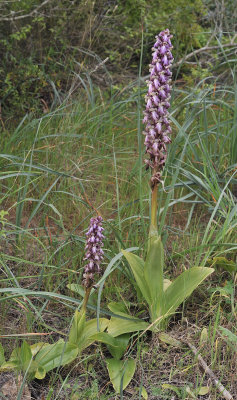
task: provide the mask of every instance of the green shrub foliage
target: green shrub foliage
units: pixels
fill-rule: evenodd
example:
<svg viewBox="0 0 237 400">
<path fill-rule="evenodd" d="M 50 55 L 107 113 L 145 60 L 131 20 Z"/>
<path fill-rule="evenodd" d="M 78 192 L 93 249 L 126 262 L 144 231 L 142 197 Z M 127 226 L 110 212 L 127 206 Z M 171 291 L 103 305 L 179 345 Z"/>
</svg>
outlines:
<svg viewBox="0 0 237 400">
<path fill-rule="evenodd" d="M 5 122 L 10 115 L 12 121 L 17 121 L 27 113 L 38 115 L 63 101 L 66 93 L 78 94 L 79 82 L 75 89 L 75 77 L 90 72 L 102 61 L 109 57 L 105 65 L 113 75 L 115 83 L 137 74 L 141 45 L 141 32 L 143 28 L 144 44 L 144 64 L 148 69 L 150 51 L 155 35 L 166 26 L 174 35 L 173 43 L 175 56 L 179 58 L 187 52 L 204 45 L 206 39 L 202 25 L 208 12 L 203 0 L 172 0 L 165 2 L 138 0 L 77 0 L 70 2 L 63 0 L 25 0 L 13 2 L 3 0 L 1 4 L 0 31 L 0 56 L 1 60 L 0 77 L 0 91 L 2 116 Z M 95 78 L 103 71 L 105 67 L 98 68 Z M 98 83 L 107 84 L 108 80 L 100 78 Z"/>
</svg>

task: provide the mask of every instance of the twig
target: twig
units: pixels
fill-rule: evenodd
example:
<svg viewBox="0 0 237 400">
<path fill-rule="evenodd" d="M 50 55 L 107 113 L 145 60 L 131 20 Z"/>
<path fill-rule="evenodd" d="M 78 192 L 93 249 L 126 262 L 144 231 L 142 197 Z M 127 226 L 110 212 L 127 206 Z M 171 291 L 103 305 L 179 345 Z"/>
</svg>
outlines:
<svg viewBox="0 0 237 400">
<path fill-rule="evenodd" d="M 187 55 L 177 62 L 178 63 L 173 64 L 173 68 L 174 67 L 178 66 L 183 63 L 187 60 L 195 55 L 196 55 L 203 52 L 211 50 L 219 49 L 220 46 L 218 45 L 214 45 L 216 46 L 205 46 L 199 49 L 197 49 Z M 233 37 L 230 43 L 224 44 L 223 43 L 222 47 L 237 47 L 237 43 L 232 42 L 235 38 L 235 36 Z"/>
<path fill-rule="evenodd" d="M 95 72 L 109 60 L 109 57 L 106 58 L 97 65 L 93 70 L 89 72 L 90 75 Z"/>
<path fill-rule="evenodd" d="M 213 381 L 215 385 L 223 397 L 227 400 L 233 400 L 233 398 L 232 396 L 225 388 L 217 378 L 213 372 L 208 366 L 202 357 L 199 353 L 197 349 L 190 343 L 186 341 L 185 343 L 187 344 L 195 356 L 197 356 L 197 358 L 201 366 L 204 370 L 211 378 Z"/>
<path fill-rule="evenodd" d="M 30 13 L 22 15 L 15 16 L 15 12 L 11 12 L 12 17 L 4 17 L 0 18 L 0 21 L 12 21 L 21 19 L 25 18 L 30 17 L 37 13 L 40 8 L 41 8 L 51 1 L 52 0 L 45 0 L 45 1 L 35 8 Z"/>
</svg>

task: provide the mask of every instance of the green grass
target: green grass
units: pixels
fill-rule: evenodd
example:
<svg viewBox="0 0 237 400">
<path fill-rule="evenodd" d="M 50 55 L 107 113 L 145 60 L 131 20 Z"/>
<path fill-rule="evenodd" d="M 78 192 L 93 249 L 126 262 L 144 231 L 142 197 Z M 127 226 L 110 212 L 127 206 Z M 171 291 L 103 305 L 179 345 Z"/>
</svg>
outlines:
<svg viewBox="0 0 237 400">
<path fill-rule="evenodd" d="M 105 253 L 104 270 L 109 262 L 111 267 L 97 302 L 90 312 L 94 317 L 98 311 L 108 313 L 106 305 L 109 301 L 131 302 L 131 310 L 144 310 L 144 305 L 138 304 L 130 272 L 123 258 L 113 259 L 123 248 L 138 247 L 141 254 L 146 250 L 149 221 L 149 173 L 145 171 L 142 161 L 144 152 L 140 121 L 142 113 L 144 86 L 137 90 L 136 83 L 120 93 L 102 95 L 93 86 L 72 104 L 65 104 L 38 119 L 25 118 L 13 132 L 2 132 L 0 161 L 1 169 L 1 210 L 8 212 L 1 234 L 1 312 L 0 335 L 14 335 L 2 338 L 2 342 L 8 355 L 25 334 L 28 341 L 47 340 L 51 342 L 67 336 L 74 310 L 82 300 L 67 288 L 68 283 L 81 283 L 85 234 L 91 216 L 99 209 L 105 220 Z M 237 191 L 237 135 L 237 89 L 235 85 L 219 85 L 214 94 L 211 85 L 200 85 L 192 89 L 174 87 L 171 115 L 174 131 L 164 176 L 164 187 L 159 187 L 159 227 L 166 249 L 167 276 L 172 278 L 185 269 L 195 265 L 209 265 L 214 256 L 222 256 L 236 263 Z M 208 331 L 208 340 L 201 352 L 207 362 L 229 390 L 237 390 L 235 381 L 231 380 L 232 354 L 229 347 L 220 336 L 218 326 L 227 326 L 230 331 L 236 322 L 236 311 L 234 300 L 235 281 L 229 273 L 219 270 L 197 290 L 172 319 L 168 329 L 171 335 L 193 341 L 198 348 L 201 331 L 206 327 Z M 145 386 L 151 398 L 169 398 L 176 393 L 162 384 L 170 384 L 176 388 L 179 398 L 187 398 L 187 386 L 196 393 L 199 387 L 206 386 L 208 377 L 199 370 L 196 358 L 186 349 L 180 350 L 158 342 L 157 338 L 144 335 L 141 339 L 135 379 L 129 390 L 124 392 L 123 399 L 138 398 L 140 387 Z M 75 365 L 52 372 L 40 388 L 46 399 L 112 399 L 114 395 L 105 366 L 103 348 L 92 346 Z M 214 289 L 226 286 L 226 281 L 230 282 L 233 292 L 230 303 Z M 221 399 L 219 392 L 212 386 L 209 391 L 213 399 Z M 30 333 L 42 335 L 34 339 Z M 146 358 L 142 349 L 148 349 Z M 77 382 L 75 376 L 80 376 L 81 381 Z"/>
</svg>

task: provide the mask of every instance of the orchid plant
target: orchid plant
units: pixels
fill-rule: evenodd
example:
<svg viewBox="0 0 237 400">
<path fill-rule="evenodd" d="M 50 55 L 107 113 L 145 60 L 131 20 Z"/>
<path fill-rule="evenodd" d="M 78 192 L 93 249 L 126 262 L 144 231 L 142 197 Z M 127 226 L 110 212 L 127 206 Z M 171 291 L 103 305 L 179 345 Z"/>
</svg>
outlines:
<svg viewBox="0 0 237 400">
<path fill-rule="evenodd" d="M 197 267 L 193 267 L 185 271 L 172 282 L 164 277 L 164 250 L 161 238 L 158 234 L 157 221 L 157 208 L 158 186 L 162 179 L 162 172 L 164 168 L 167 156 L 167 146 L 171 141 L 170 137 L 171 129 L 169 115 L 171 84 L 171 67 L 173 59 L 172 52 L 171 35 L 167 28 L 157 36 L 153 49 L 152 60 L 150 67 L 150 78 L 147 83 L 148 85 L 148 92 L 146 96 L 146 107 L 143 122 L 145 125 L 145 131 L 144 129 L 146 153 L 148 157 L 145 161 L 147 168 L 151 170 L 151 216 L 148 243 L 148 251 L 145 261 L 136 255 L 124 250 L 123 253 L 129 264 L 133 273 L 138 288 L 149 308 L 150 318 L 151 324 L 147 324 L 146 329 L 157 330 L 162 330 L 166 325 L 167 318 L 175 313 L 180 304 L 199 286 L 201 282 L 211 274 L 214 270 L 211 268 Z M 134 322 L 132 323 L 128 320 L 122 322 L 115 318 L 111 318 L 108 330 L 109 332 L 119 334 L 134 331 Z M 137 322 L 137 330 L 144 330 L 144 321 Z"/>
<path fill-rule="evenodd" d="M 108 335 L 96 338 L 94 336 L 98 330 L 102 333 L 108 326 L 109 320 L 105 318 L 100 318 L 99 322 L 95 319 L 87 321 L 85 317 L 87 304 L 94 281 L 94 274 L 100 272 L 100 264 L 103 258 L 102 242 L 103 236 L 102 218 L 99 215 L 96 219 L 92 217 L 87 235 L 84 260 L 88 261 L 84 268 L 83 284 L 85 288 L 85 294 L 83 303 L 80 311 L 76 310 L 74 316 L 71 328 L 70 328 L 68 340 L 59 339 L 56 343 L 49 343 L 41 342 L 30 345 L 25 341 L 19 348 L 14 349 L 8 361 L 5 360 L 4 353 L 2 346 L 0 344 L 0 371 L 6 371 L 14 369 L 20 371 L 27 372 L 29 378 L 43 379 L 47 372 L 55 368 L 71 363 L 82 351 L 96 340 L 103 341 L 113 347 L 115 340 Z"/>
<path fill-rule="evenodd" d="M 110 321 L 106 318 L 97 318 L 86 320 L 86 312 L 91 292 L 95 283 L 95 276 L 101 272 L 100 265 L 103 258 L 103 229 L 102 224 L 103 220 L 100 215 L 95 218 L 91 218 L 89 229 L 86 235 L 85 257 L 84 258 L 85 264 L 82 284 L 84 288 L 82 294 L 84 298 L 81 309 L 75 311 L 67 342 L 60 338 L 56 343 L 48 344 L 50 343 L 41 342 L 29 345 L 25 340 L 20 347 L 14 349 L 8 361 L 5 360 L 4 349 L 0 343 L 0 371 L 16 370 L 26 373 L 30 379 L 43 379 L 50 370 L 69 364 L 74 361 L 82 352 L 86 348 L 96 341 L 104 343 L 113 357 L 106 359 L 106 363 L 110 377 L 116 392 L 120 391 L 121 381 L 122 383 L 122 390 L 126 387 L 134 375 L 136 363 L 134 359 L 130 358 L 123 361 L 121 359 L 127 348 L 130 336 L 126 334 L 116 338 L 105 331 L 108 327 Z M 77 285 L 67 285 L 71 289 L 77 292 Z"/>
</svg>

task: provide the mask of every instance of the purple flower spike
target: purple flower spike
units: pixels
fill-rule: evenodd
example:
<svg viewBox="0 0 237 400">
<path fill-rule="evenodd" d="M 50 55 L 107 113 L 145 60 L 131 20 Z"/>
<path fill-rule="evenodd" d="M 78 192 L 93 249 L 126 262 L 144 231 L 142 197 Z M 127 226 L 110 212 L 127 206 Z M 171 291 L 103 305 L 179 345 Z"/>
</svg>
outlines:
<svg viewBox="0 0 237 400">
<path fill-rule="evenodd" d="M 161 181 L 161 174 L 164 167 L 167 155 L 166 144 L 172 142 L 167 134 L 171 134 L 171 130 L 168 112 L 170 105 L 169 101 L 171 89 L 170 85 L 171 81 L 171 73 L 170 68 L 173 61 L 171 40 L 172 36 L 167 28 L 157 36 L 153 49 L 152 60 L 150 67 L 150 79 L 148 82 L 148 93 L 146 97 L 146 108 L 144 115 L 143 123 L 146 125 L 144 135 L 146 136 L 145 140 L 146 152 L 149 156 L 149 160 L 145 160 L 147 167 L 152 169 L 153 173 L 151 180 L 152 187 Z"/>
<path fill-rule="evenodd" d="M 84 258 L 87 262 L 84 268 L 83 280 L 83 284 L 85 288 L 89 288 L 93 286 L 94 278 L 94 274 L 100 272 L 100 264 L 103 259 L 103 250 L 100 248 L 104 246 L 103 245 L 102 241 L 104 237 L 102 233 L 104 229 L 102 225 L 103 220 L 101 216 L 95 218 L 91 218 L 88 232 L 86 234 L 87 237 L 85 249 L 86 249 L 86 253 Z"/>
</svg>

